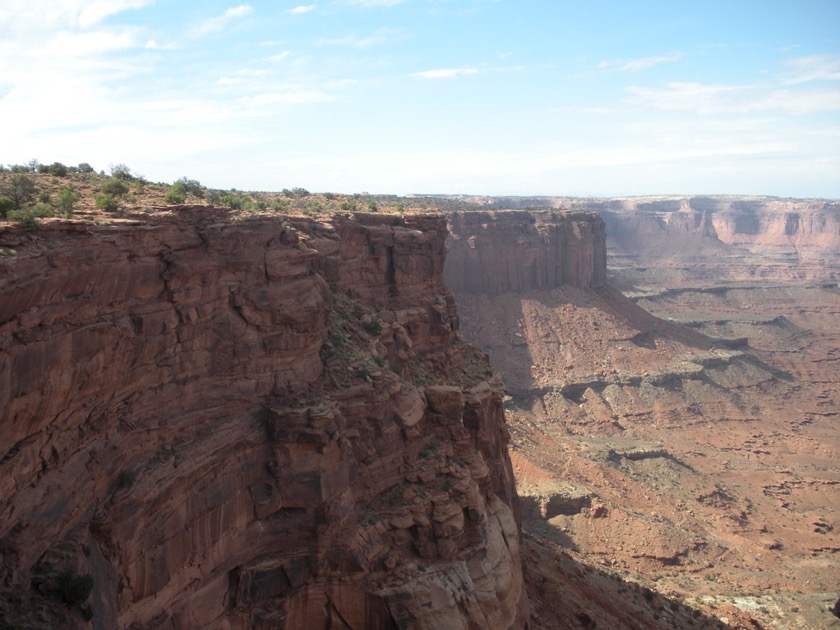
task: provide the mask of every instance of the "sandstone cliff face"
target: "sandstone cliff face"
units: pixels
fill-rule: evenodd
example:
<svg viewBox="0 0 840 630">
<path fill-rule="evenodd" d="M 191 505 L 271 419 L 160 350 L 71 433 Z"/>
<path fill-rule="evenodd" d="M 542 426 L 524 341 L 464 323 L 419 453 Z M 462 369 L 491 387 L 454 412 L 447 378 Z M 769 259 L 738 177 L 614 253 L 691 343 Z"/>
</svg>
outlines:
<svg viewBox="0 0 840 630">
<path fill-rule="evenodd" d="M 0 233 L 0 402 L 0 577 L 4 591 L 0 608 L 10 621 L 54 627 L 86 627 L 82 614 L 97 628 L 520 628 L 527 622 L 527 602 L 522 582 L 514 488 L 502 404 L 503 389 L 482 354 L 458 341 L 454 300 L 443 284 L 445 224 L 443 217 L 335 217 L 331 225 L 304 219 L 255 218 L 232 222 L 222 211 L 183 208 L 171 214 L 104 226 L 65 223 Z M 89 602 L 67 601 L 66 577 L 90 575 L 95 579 Z"/>
<path fill-rule="evenodd" d="M 565 284 L 583 289 L 604 286 L 606 279 L 606 253 L 604 224 L 597 215 L 589 213 L 563 213 L 540 211 L 507 211 L 503 212 L 475 212 L 453 213 L 448 216 L 450 234 L 445 275 L 447 285 L 455 292 L 497 294 L 535 289 L 552 289 Z"/>
<path fill-rule="evenodd" d="M 644 282 L 645 269 L 652 266 L 670 268 L 671 272 L 660 272 L 659 283 L 672 285 L 692 280 L 709 281 L 732 280 L 736 281 L 771 280 L 783 282 L 809 280 L 837 280 L 838 259 L 836 245 L 840 235 L 840 205 L 835 202 L 726 197 L 694 197 L 690 198 L 649 200 L 618 200 L 604 203 L 601 210 L 610 240 L 611 266 L 625 268 L 633 280 Z"/>
</svg>

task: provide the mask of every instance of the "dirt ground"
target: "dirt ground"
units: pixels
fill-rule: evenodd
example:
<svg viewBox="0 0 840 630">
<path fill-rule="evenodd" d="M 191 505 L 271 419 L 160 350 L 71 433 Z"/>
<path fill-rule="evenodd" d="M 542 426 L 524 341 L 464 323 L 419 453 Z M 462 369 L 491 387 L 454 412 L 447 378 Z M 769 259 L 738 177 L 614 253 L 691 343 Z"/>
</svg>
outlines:
<svg viewBox="0 0 840 630">
<path fill-rule="evenodd" d="M 629 300 L 610 289 L 597 293 L 568 289 L 500 296 L 457 295 L 464 339 L 486 350 L 505 379 L 515 472 L 522 503 L 538 627 L 635 627 L 628 611 L 618 626 L 589 606 L 579 611 L 583 616 L 552 626 L 556 617 L 580 600 L 572 587 L 552 578 L 551 565 L 616 577 L 627 594 L 636 584 L 672 601 L 675 611 L 684 606 L 738 627 L 791 628 L 837 628 L 840 621 L 828 611 L 840 594 L 840 424 L 840 292 L 834 285 L 784 286 L 735 286 L 722 290 L 686 287 L 668 292 L 640 291 Z M 599 598 L 604 582 L 592 578 L 592 597 Z M 659 610 L 663 627 L 689 627 L 664 618 Z"/>
</svg>

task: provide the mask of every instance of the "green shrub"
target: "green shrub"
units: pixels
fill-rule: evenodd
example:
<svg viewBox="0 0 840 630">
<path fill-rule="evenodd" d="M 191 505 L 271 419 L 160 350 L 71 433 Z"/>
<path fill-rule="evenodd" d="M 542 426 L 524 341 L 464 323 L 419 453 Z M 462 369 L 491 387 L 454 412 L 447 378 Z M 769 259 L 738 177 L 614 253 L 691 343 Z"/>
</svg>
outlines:
<svg viewBox="0 0 840 630">
<path fill-rule="evenodd" d="M 176 183 L 165 195 L 165 201 L 170 204 L 177 205 L 184 204 L 186 200 L 186 193 L 184 189 Z"/>
<path fill-rule="evenodd" d="M 88 574 L 80 575 L 70 571 L 65 571 L 58 576 L 56 580 L 56 593 L 63 602 L 69 606 L 78 606 L 84 603 L 90 595 L 94 585 L 94 580 L 92 575 Z"/>
<path fill-rule="evenodd" d="M 97 207 L 106 212 L 117 212 L 120 208 L 119 201 L 114 196 L 107 194 L 100 194 L 95 196 L 95 202 Z"/>
<path fill-rule="evenodd" d="M 135 176 L 131 173 L 131 169 L 124 164 L 112 164 L 110 167 L 110 172 L 112 177 L 120 180 L 127 181 L 131 181 L 135 179 Z"/>
<path fill-rule="evenodd" d="M 123 180 L 112 177 L 102 184 L 100 191 L 106 195 L 114 197 L 121 197 L 127 194 L 129 190 L 128 185 Z"/>
<path fill-rule="evenodd" d="M 79 195 L 71 189 L 63 185 L 58 191 L 56 197 L 56 202 L 58 210 L 64 217 L 68 217 L 72 215 L 75 203 L 79 200 Z"/>
<path fill-rule="evenodd" d="M 48 173 L 55 176 L 62 177 L 66 176 L 68 172 L 68 168 L 63 164 L 59 162 L 55 162 L 51 165 L 39 164 L 37 167 L 37 171 L 40 173 Z"/>
<path fill-rule="evenodd" d="M 95 172 L 92 166 L 88 163 L 81 163 L 77 165 L 78 172 L 83 173 L 91 173 Z"/>
<path fill-rule="evenodd" d="M 134 484 L 135 476 L 133 472 L 126 470 L 124 470 L 119 473 L 117 480 L 117 488 L 127 488 Z"/>
<path fill-rule="evenodd" d="M 185 194 L 190 194 L 199 198 L 204 198 L 204 187 L 196 180 L 189 179 L 184 176 L 175 182 L 174 186 L 178 186 L 180 190 L 183 190 Z"/>
<path fill-rule="evenodd" d="M 12 210 L 7 213 L 8 220 L 13 221 L 23 226 L 32 228 L 37 226 L 40 218 L 54 216 L 53 208 L 49 204 L 39 203 L 30 207 Z"/>
<path fill-rule="evenodd" d="M 242 210 L 248 200 L 244 195 L 233 191 L 229 193 L 222 194 L 220 198 L 220 203 L 232 209 Z"/>
<path fill-rule="evenodd" d="M 380 319 L 372 319 L 362 323 L 362 328 L 369 334 L 373 336 L 379 336 L 382 331 L 382 325 Z"/>
<path fill-rule="evenodd" d="M 36 187 L 34 181 L 27 175 L 23 173 L 18 172 L 8 179 L 4 180 L 0 184 L 0 195 L 12 200 L 15 208 L 20 208 L 34 199 L 36 192 Z"/>
<path fill-rule="evenodd" d="M 6 197 L 0 197 L 0 218 L 5 218 L 7 215 L 7 213 L 15 208 L 14 202 L 10 199 Z"/>
</svg>

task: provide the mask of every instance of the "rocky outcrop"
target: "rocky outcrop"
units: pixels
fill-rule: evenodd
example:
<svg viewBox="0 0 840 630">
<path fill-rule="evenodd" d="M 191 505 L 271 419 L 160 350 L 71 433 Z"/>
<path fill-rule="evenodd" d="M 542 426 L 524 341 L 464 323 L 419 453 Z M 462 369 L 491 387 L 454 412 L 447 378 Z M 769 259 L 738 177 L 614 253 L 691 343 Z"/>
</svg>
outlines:
<svg viewBox="0 0 840 630">
<path fill-rule="evenodd" d="M 596 214 L 529 211 L 483 212 L 456 212 L 448 215 L 450 234 L 445 275 L 447 285 L 456 293 L 498 294 L 536 289 L 552 289 L 564 285 L 585 289 L 603 286 L 606 281 L 606 250 L 604 224 Z"/>
<path fill-rule="evenodd" d="M 799 282 L 803 280 L 838 280 L 836 243 L 840 237 L 840 207 L 836 202 L 745 197 L 692 197 L 652 199 L 618 200 L 604 203 L 600 212 L 608 228 L 611 264 L 637 282 L 651 285 L 651 280 L 671 286 L 685 282 L 749 281 Z M 666 268 L 652 272 L 649 267 Z"/>
<path fill-rule="evenodd" d="M 169 214 L 142 216 L 111 224 L 51 223 L 31 232 L 12 227 L 0 233 L 0 401 L 0 580 L 3 584 L 0 610 L 8 623 L 44 627 L 86 627 L 85 617 L 97 628 L 522 628 L 528 617 L 521 572 L 516 503 L 502 403 L 503 389 L 483 354 L 458 341 L 454 300 L 443 284 L 445 224 L 443 217 L 335 216 L 329 224 L 303 218 L 254 217 L 232 221 L 224 211 L 182 207 Z"/>
<path fill-rule="evenodd" d="M 490 254 L 486 261 L 474 253 L 462 254 L 464 271 L 452 272 L 455 282 L 463 275 L 489 270 L 496 279 L 488 288 L 495 294 L 504 290 L 500 286 L 532 285 L 536 288 L 551 288 L 551 281 L 541 267 L 540 254 L 531 251 L 522 218 L 532 214 L 562 213 L 568 215 L 598 213 L 605 223 L 611 282 L 629 288 L 633 285 L 644 286 L 712 285 L 724 281 L 837 282 L 840 263 L 836 245 L 840 236 L 840 203 L 830 200 L 718 195 L 714 196 L 664 196 L 617 198 L 519 197 L 454 197 L 449 200 L 463 207 L 476 207 L 480 212 L 452 213 L 452 225 L 471 225 L 476 234 L 494 217 L 497 221 L 503 209 L 518 219 L 510 221 L 511 228 L 519 231 L 515 238 L 528 250 L 521 255 L 519 271 L 509 268 L 510 253 L 501 248 L 498 261 Z M 462 290 L 462 284 L 451 284 L 456 293 Z"/>
</svg>

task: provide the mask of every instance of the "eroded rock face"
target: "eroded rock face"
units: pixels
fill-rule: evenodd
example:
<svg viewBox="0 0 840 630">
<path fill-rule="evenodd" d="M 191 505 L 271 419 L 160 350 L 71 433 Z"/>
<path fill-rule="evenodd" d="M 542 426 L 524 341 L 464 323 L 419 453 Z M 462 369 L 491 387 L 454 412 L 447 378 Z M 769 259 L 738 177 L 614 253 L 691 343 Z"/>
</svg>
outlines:
<svg viewBox="0 0 840 630">
<path fill-rule="evenodd" d="M 836 202 L 748 197 L 692 197 L 663 199 L 616 200 L 604 203 L 600 211 L 607 225 L 612 265 L 633 281 L 643 284 L 655 282 L 672 286 L 699 281 L 712 284 L 724 281 L 763 281 L 784 282 L 808 280 L 837 280 L 836 242 L 840 234 L 840 208 Z"/>
<path fill-rule="evenodd" d="M 455 303 L 442 281 L 446 225 L 442 216 L 334 218 L 332 225 L 299 218 L 230 220 L 223 211 L 184 208 L 170 215 L 105 226 L 55 223 L 30 233 L 13 228 L 0 235 L 0 245 L 15 252 L 0 258 L 0 401 L 0 579 L 18 603 L 0 608 L 13 621 L 33 621 L 37 606 L 50 612 L 60 574 L 94 577 L 90 600 L 60 606 L 69 627 L 82 626 L 85 606 L 101 628 L 426 628 L 523 628 L 528 616 L 521 571 L 516 503 L 502 404 L 503 389 L 483 354 L 458 341 Z M 35 589 L 32 576 L 45 576 Z"/>
<path fill-rule="evenodd" d="M 603 286 L 606 281 L 606 243 L 603 223 L 597 215 L 589 213 L 562 213 L 546 211 L 456 212 L 448 215 L 450 235 L 447 245 L 446 283 L 456 293 L 498 294 L 536 289 L 552 289 L 565 285 L 586 289 Z"/>
</svg>

